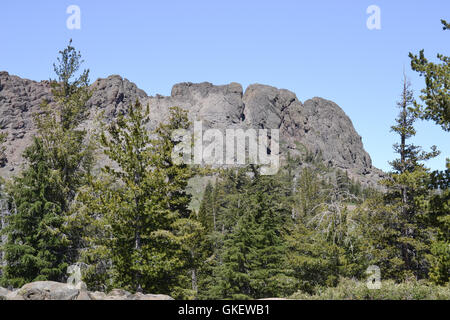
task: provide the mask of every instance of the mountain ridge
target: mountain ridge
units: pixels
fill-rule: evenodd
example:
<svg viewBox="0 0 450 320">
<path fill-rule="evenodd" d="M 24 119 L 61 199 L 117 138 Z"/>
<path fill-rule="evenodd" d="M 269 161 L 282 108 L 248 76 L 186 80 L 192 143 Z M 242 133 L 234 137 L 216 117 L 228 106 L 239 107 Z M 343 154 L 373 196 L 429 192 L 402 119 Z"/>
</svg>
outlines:
<svg viewBox="0 0 450 320">
<path fill-rule="evenodd" d="M 318 97 L 311 98 L 302 103 L 292 91 L 262 84 L 251 84 L 244 91 L 241 84 L 234 82 L 223 85 L 215 85 L 209 82 L 196 83 L 184 82 L 173 85 L 170 96 L 156 95 L 150 96 L 131 81 L 118 75 L 112 75 L 106 78 L 98 78 L 91 86 L 93 93 L 87 105 L 92 112 L 82 126 L 91 130 L 95 125 L 94 116 L 101 111 L 108 122 L 125 111 L 126 106 L 138 99 L 142 104 L 150 104 L 150 118 L 149 129 L 167 119 L 169 107 L 177 106 L 187 110 L 191 121 L 202 120 L 204 128 L 229 129 L 280 129 L 280 149 L 282 158 L 286 158 L 288 150 L 292 155 L 300 155 L 306 150 L 315 155 L 321 155 L 327 164 L 345 171 L 364 185 L 376 187 L 377 182 L 383 175 L 382 171 L 372 166 L 370 155 L 364 149 L 361 138 L 354 128 L 351 120 L 339 106 L 332 101 Z M 22 153 L 30 143 L 35 130 L 31 114 L 39 112 L 41 100 L 45 99 L 54 105 L 49 81 L 35 81 L 18 77 L 3 70 L 0 74 L 0 131 L 7 133 L 6 153 L 8 160 L 0 170 L 0 175 L 10 177 L 18 171 L 23 163 Z"/>
</svg>

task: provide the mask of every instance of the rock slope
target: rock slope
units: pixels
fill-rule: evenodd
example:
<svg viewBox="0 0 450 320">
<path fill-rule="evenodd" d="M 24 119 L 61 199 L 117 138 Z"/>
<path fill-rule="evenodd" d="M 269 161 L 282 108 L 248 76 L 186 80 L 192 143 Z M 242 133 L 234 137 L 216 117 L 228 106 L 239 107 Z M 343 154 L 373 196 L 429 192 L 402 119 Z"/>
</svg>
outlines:
<svg viewBox="0 0 450 320">
<path fill-rule="evenodd" d="M 361 138 L 355 130 L 350 119 L 338 105 L 331 101 L 316 97 L 301 103 L 293 92 L 287 90 L 259 84 L 250 85 L 245 91 L 239 83 L 218 86 L 207 82 L 201 83 L 181 83 L 174 85 L 170 96 L 149 96 L 133 83 L 117 75 L 113 75 L 105 79 L 99 79 L 92 84 L 93 94 L 88 103 L 92 115 L 82 126 L 92 129 L 95 125 L 94 117 L 101 110 L 109 121 L 124 111 L 127 105 L 138 99 L 144 104 L 149 104 L 151 112 L 150 128 L 167 119 L 169 106 L 178 106 L 189 111 L 190 120 L 202 120 L 204 128 L 213 128 L 222 129 L 229 128 L 280 129 L 281 156 L 285 157 L 288 151 L 292 154 L 300 154 L 306 150 L 314 154 L 321 154 L 324 160 L 330 165 L 347 171 L 351 177 L 355 177 L 365 185 L 375 185 L 383 173 L 372 166 L 370 155 L 364 150 Z M 8 160 L 0 169 L 0 175 L 8 177 L 18 171 L 23 161 L 21 155 L 26 146 L 29 145 L 35 131 L 32 118 L 33 113 L 38 112 L 41 101 L 45 99 L 53 101 L 48 80 L 39 82 L 20 78 L 0 71 L 0 132 L 8 133 L 6 154 Z"/>
</svg>

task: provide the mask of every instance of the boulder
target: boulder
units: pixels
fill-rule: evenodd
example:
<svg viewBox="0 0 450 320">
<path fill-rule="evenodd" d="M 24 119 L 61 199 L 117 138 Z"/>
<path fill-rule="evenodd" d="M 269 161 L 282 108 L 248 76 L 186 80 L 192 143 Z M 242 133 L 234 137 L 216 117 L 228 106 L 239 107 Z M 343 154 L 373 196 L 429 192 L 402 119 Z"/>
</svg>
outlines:
<svg viewBox="0 0 450 320">
<path fill-rule="evenodd" d="M 23 297 L 24 300 L 75 300 L 79 296 L 80 290 L 72 286 L 65 283 L 61 283 L 50 281 L 39 281 L 31 283 L 24 285 L 19 291 L 18 289 L 18 294 Z"/>
<path fill-rule="evenodd" d="M 19 290 L 15 290 L 11 292 L 6 296 L 6 300 L 25 300 L 23 296 L 21 294 L 20 296 Z"/>
<path fill-rule="evenodd" d="M 88 293 L 90 300 L 106 300 L 107 295 L 103 292 L 96 291 L 94 292 L 88 292 Z"/>
<path fill-rule="evenodd" d="M 12 292 L 4 288 L 0 287 L 0 300 L 6 300 L 6 299 L 8 295 L 9 294 Z"/>
<path fill-rule="evenodd" d="M 61 283 L 50 281 L 38 281 L 31 283 L 25 284 L 22 288 L 12 291 L 0 287 L 0 300 L 173 300 L 173 298 L 167 295 L 159 294 L 147 294 L 137 293 L 133 294 L 123 289 L 114 289 L 107 294 L 103 292 L 89 292 L 86 287 L 86 283 L 80 282 L 75 286 L 65 283 Z"/>
<path fill-rule="evenodd" d="M 174 300 L 173 298 L 167 295 L 159 294 L 147 294 L 137 293 L 135 294 L 130 296 L 129 299 L 130 300 Z"/>
<path fill-rule="evenodd" d="M 114 289 L 108 293 L 104 300 L 128 300 L 132 295 L 131 293 L 125 290 L 119 289 Z"/>
</svg>

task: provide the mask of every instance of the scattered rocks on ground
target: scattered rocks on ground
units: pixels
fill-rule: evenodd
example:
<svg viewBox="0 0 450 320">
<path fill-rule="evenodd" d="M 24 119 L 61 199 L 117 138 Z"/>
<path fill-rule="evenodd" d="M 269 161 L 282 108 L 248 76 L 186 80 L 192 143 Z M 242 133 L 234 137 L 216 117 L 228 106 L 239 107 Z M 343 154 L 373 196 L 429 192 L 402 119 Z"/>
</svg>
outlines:
<svg viewBox="0 0 450 320">
<path fill-rule="evenodd" d="M 174 300 L 170 296 L 159 294 L 147 294 L 139 293 L 133 294 L 125 290 L 119 289 L 115 289 L 107 294 L 102 292 L 87 292 L 86 285 L 82 282 L 75 286 L 64 283 L 49 281 L 38 281 L 31 283 L 25 284 L 22 288 L 14 290 L 10 290 L 0 287 L 0 300 Z"/>
</svg>

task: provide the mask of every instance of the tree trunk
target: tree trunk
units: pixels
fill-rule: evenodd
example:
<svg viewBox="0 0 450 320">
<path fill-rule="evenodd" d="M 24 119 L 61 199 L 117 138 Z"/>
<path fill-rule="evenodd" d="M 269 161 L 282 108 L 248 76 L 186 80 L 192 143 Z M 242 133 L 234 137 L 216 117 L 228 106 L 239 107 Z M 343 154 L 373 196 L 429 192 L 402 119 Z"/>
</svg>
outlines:
<svg viewBox="0 0 450 320">
<path fill-rule="evenodd" d="M 192 285 L 192 289 L 196 294 L 198 291 L 197 274 L 197 273 L 195 268 L 191 270 Z"/>
</svg>

